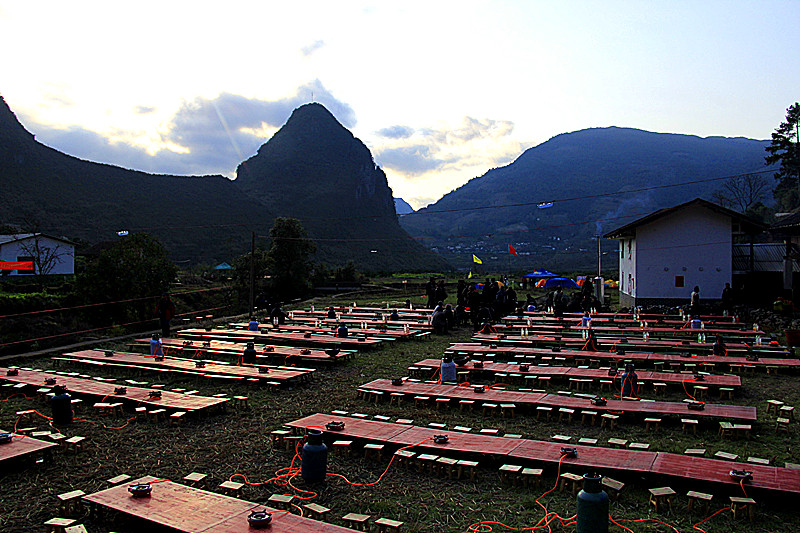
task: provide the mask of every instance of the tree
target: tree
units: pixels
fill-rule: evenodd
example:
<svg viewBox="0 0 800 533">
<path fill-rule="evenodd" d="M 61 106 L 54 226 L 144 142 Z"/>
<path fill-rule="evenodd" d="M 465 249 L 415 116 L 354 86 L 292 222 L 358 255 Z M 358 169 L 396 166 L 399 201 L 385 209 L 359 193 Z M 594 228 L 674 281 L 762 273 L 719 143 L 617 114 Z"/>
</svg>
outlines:
<svg viewBox="0 0 800 533">
<path fill-rule="evenodd" d="M 177 267 L 167 256 L 166 250 L 157 238 L 145 233 L 140 233 L 124 237 L 112 247 L 102 252 L 96 260 L 88 264 L 85 273 L 78 279 L 81 292 L 90 301 L 116 301 L 151 296 L 156 297 L 167 291 L 177 275 Z M 150 318 L 153 312 L 152 302 L 139 307 L 139 313 L 119 313 L 128 318 Z M 128 305 L 125 309 L 134 309 Z"/>
<path fill-rule="evenodd" d="M 310 256 L 316 252 L 316 244 L 309 239 L 306 231 L 299 220 L 291 218 L 276 217 L 270 232 L 270 247 L 267 253 L 267 267 L 272 279 L 273 294 L 282 301 L 306 295 L 310 287 L 310 276 L 313 266 Z"/>
<path fill-rule="evenodd" d="M 780 167 L 774 178 L 780 181 L 773 193 L 781 209 L 788 211 L 800 207 L 800 103 L 796 103 L 787 109 L 786 121 L 781 123 L 779 127 L 772 134 L 772 142 L 765 150 L 770 154 L 764 158 L 769 165 L 780 163 Z"/>
<path fill-rule="evenodd" d="M 768 189 L 768 185 L 762 176 L 758 174 L 748 174 L 740 176 L 735 176 L 725 181 L 721 189 L 715 192 L 712 196 L 715 201 L 721 205 L 728 207 L 743 213 L 758 203 L 765 199 Z"/>
</svg>

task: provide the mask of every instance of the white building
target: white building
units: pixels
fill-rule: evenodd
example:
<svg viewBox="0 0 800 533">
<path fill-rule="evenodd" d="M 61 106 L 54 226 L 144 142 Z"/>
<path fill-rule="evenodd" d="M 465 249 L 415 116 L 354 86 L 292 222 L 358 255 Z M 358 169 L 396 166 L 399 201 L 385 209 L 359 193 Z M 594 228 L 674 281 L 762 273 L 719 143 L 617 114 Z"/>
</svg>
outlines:
<svg viewBox="0 0 800 533">
<path fill-rule="evenodd" d="M 698 285 L 702 299 L 718 299 L 726 283 L 732 283 L 733 265 L 733 244 L 744 236 L 761 233 L 766 226 L 746 216 L 713 203 L 698 198 L 678 206 L 662 209 L 608 233 L 603 237 L 619 239 L 620 259 L 619 271 L 620 306 L 660 304 L 674 305 L 687 304 L 693 288 Z"/>
<path fill-rule="evenodd" d="M 25 270 L 19 270 L 3 271 L 4 274 L 15 276 L 34 275 L 40 267 L 47 275 L 74 275 L 75 244 L 65 239 L 39 233 L 26 233 L 24 234 L 0 235 L 0 261 L 8 262 L 33 261 L 34 269 L 29 271 Z"/>
</svg>

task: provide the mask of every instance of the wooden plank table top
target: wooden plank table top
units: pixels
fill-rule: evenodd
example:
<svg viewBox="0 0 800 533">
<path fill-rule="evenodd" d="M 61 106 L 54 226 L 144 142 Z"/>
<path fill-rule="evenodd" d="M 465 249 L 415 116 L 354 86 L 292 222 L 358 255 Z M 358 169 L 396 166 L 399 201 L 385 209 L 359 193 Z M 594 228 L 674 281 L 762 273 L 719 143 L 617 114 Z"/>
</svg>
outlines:
<svg viewBox="0 0 800 533">
<path fill-rule="evenodd" d="M 647 473 L 652 470 L 652 466 L 657 457 L 657 452 L 597 447 L 593 446 L 575 446 L 571 444 L 565 447 L 577 449 L 577 458 L 565 457 L 561 464 L 561 472 L 568 471 L 570 466 L 585 468 L 596 468 Z M 565 445 L 555 442 L 549 442 L 521 440 L 515 448 L 508 453 L 508 459 L 518 459 L 538 462 L 558 463 L 561 457 L 561 449 Z"/>
<path fill-rule="evenodd" d="M 452 344 L 446 351 L 451 353 L 458 352 L 463 352 L 482 356 L 486 354 L 501 354 L 511 357 L 518 355 L 525 355 L 533 358 L 540 357 L 564 357 L 568 359 L 583 358 L 621 362 L 625 360 L 631 360 L 635 362 L 645 362 L 651 365 L 655 362 L 670 362 L 693 363 L 698 365 L 739 364 L 758 366 L 778 366 L 790 368 L 800 368 L 800 359 L 792 358 L 760 358 L 756 360 L 747 360 L 743 358 L 745 353 L 738 357 L 732 356 L 700 356 L 691 354 L 684 356 L 678 354 L 637 352 L 626 352 L 622 354 L 604 351 L 585 351 L 563 347 L 559 352 L 553 352 L 552 349 L 531 347 L 513 346 L 497 346 L 493 348 L 484 344 L 468 343 Z M 625 344 L 616 344 L 620 348 L 624 348 Z"/>
<path fill-rule="evenodd" d="M 348 350 L 331 351 L 332 355 L 321 349 L 280 346 L 254 343 L 254 348 L 257 352 L 257 359 L 283 359 L 284 363 L 299 361 L 310 362 L 323 362 L 327 363 L 343 361 L 351 357 L 356 352 Z M 240 358 L 246 346 L 246 342 L 236 342 L 216 340 L 209 340 L 209 346 L 203 346 L 199 340 L 188 340 L 177 338 L 161 338 L 165 353 L 189 355 L 199 353 L 205 355 L 218 355 L 228 357 Z M 135 340 L 135 346 L 149 354 L 149 347 L 150 339 L 142 338 Z"/>
<path fill-rule="evenodd" d="M 296 345 L 317 346 L 339 348 L 360 349 L 376 347 L 382 345 L 384 341 L 380 339 L 348 337 L 342 338 L 331 335 L 311 335 L 307 337 L 303 334 L 287 332 L 273 332 L 265 333 L 246 330 L 216 329 L 209 331 L 202 329 L 194 329 L 190 328 L 179 331 L 181 336 L 206 339 L 215 339 L 224 340 L 237 339 L 245 342 L 250 341 L 266 344 L 277 342 L 283 342 Z"/>
<path fill-rule="evenodd" d="M 204 375 L 228 375 L 246 378 L 253 378 L 265 381 L 292 382 L 300 379 L 309 374 L 309 370 L 300 370 L 269 368 L 267 373 L 260 373 L 258 367 L 247 365 L 240 366 L 213 362 L 206 362 L 204 368 L 197 368 L 194 360 L 176 358 L 165 356 L 163 361 L 156 361 L 154 357 L 148 355 L 136 354 L 115 351 L 113 356 L 107 358 L 104 351 L 94 350 L 83 350 L 83 351 L 64 353 L 65 356 L 77 359 L 85 359 L 103 362 L 121 362 L 143 366 L 149 366 L 168 369 L 187 370 L 198 372 Z"/>
<path fill-rule="evenodd" d="M 640 327 L 642 320 L 656 328 L 664 327 L 683 328 L 687 323 L 687 318 L 682 318 L 677 315 L 673 318 L 656 317 L 635 319 L 630 315 L 623 317 L 604 314 L 591 314 L 591 323 L 605 326 L 616 325 L 623 325 L 627 327 Z M 560 318 L 552 316 L 529 316 L 526 312 L 524 316 L 514 315 L 508 315 L 502 319 L 504 323 L 520 326 L 532 327 L 537 324 L 558 324 L 565 323 L 577 325 L 581 325 L 583 314 L 574 314 Z M 752 325 L 742 322 L 733 322 L 733 320 L 718 320 L 703 315 L 701 318 L 706 327 L 713 327 L 724 329 L 740 331 L 741 330 L 752 329 Z"/>
<path fill-rule="evenodd" d="M 515 373 L 524 376 L 554 376 L 566 379 L 572 378 L 591 379 L 610 379 L 616 381 L 620 381 L 620 373 L 611 377 L 606 370 L 555 366 L 545 366 L 531 365 L 527 371 L 521 371 L 517 363 L 491 363 L 483 362 L 483 369 L 476 369 L 472 361 L 463 366 L 456 368 L 465 370 L 501 373 Z M 741 386 L 741 377 L 725 375 L 704 375 L 704 381 L 696 381 L 693 374 L 683 374 L 672 372 L 657 372 L 636 370 L 637 377 L 639 382 L 662 382 L 676 384 L 689 383 L 723 387 L 731 387 L 736 388 Z M 428 359 L 416 362 L 413 366 L 428 368 L 438 368 L 442 362 L 438 359 Z"/>
<path fill-rule="evenodd" d="M 487 388 L 484 393 L 476 393 L 472 387 L 404 381 L 402 386 L 393 385 L 390 379 L 377 379 L 361 386 L 362 389 L 373 390 L 390 393 L 397 392 L 409 395 L 419 395 L 443 398 L 449 398 L 455 401 L 462 400 L 470 400 L 493 403 L 497 402 L 535 405 L 546 395 L 542 393 L 521 392 Z"/>
<path fill-rule="evenodd" d="M 151 407 L 159 407 L 187 411 L 197 411 L 215 406 L 230 401 L 225 398 L 214 398 L 195 395 L 186 395 L 168 391 L 161 391 L 161 398 L 150 398 L 149 393 L 155 389 L 126 385 L 126 395 L 115 395 L 115 389 L 120 386 L 115 383 L 62 375 L 50 372 L 39 372 L 20 369 L 18 376 L 10 376 L 6 375 L 7 368 L 0 368 L 0 379 L 17 383 L 23 383 L 34 386 L 43 386 L 45 378 L 55 378 L 57 384 L 66 386 L 69 393 L 98 397 L 113 397 L 115 401 L 130 402 Z"/>
<path fill-rule="evenodd" d="M 747 463 L 745 464 L 718 460 L 709 458 L 672 454 L 659 453 L 653 465 L 652 471 L 659 474 L 676 477 L 686 478 L 728 485 L 730 490 L 734 492 L 739 491 L 739 481 L 730 477 L 729 472 L 734 469 L 752 472 L 754 479 L 744 482 L 744 488 L 749 492 L 751 488 L 765 489 L 783 492 L 800 493 L 800 470 Z"/>
<path fill-rule="evenodd" d="M 43 441 L 22 435 L 13 434 L 11 442 L 6 444 L 0 444 L 0 462 L 38 453 L 57 446 L 57 443 Z M 0 433 L 7 433 L 3 430 L 0 430 Z"/>
<path fill-rule="evenodd" d="M 430 453 L 435 452 L 439 454 L 463 454 L 474 456 L 477 461 L 479 456 L 505 456 L 519 445 L 519 439 L 454 431 L 441 430 L 427 427 L 409 426 L 407 430 L 390 439 L 390 443 L 402 447 L 417 445 L 416 447 L 423 448 Z M 438 444 L 433 441 L 434 435 L 445 435 L 449 438 L 446 443 Z"/>
<path fill-rule="evenodd" d="M 321 334 L 325 335 L 328 334 L 335 335 L 339 321 L 335 321 L 332 325 L 324 327 L 316 327 L 312 325 L 299 324 L 289 321 L 279 326 L 274 326 L 268 323 L 259 325 L 259 331 L 263 333 L 294 332 L 311 333 L 312 335 Z M 414 329 L 411 328 L 407 331 L 401 328 L 391 329 L 370 328 L 348 327 L 348 333 L 355 336 L 362 335 L 374 337 L 387 337 L 404 339 L 411 338 L 418 334 L 421 330 L 420 328 Z M 249 323 L 231 323 L 229 326 L 236 329 L 248 330 Z M 359 326 L 363 321 L 355 321 Z"/>
<path fill-rule="evenodd" d="M 548 394 L 538 401 L 538 405 L 562 408 L 581 409 L 596 411 L 601 413 L 608 412 L 612 414 L 627 413 L 637 413 L 643 415 L 674 415 L 695 418 L 709 418 L 753 422 L 757 420 L 756 407 L 716 404 L 705 404 L 704 410 L 690 410 L 687 402 L 669 402 L 608 399 L 605 406 L 593 405 L 589 399 L 577 397 Z"/>
<path fill-rule="evenodd" d="M 134 481 L 82 497 L 84 501 L 153 523 L 187 533 L 234 533 L 252 531 L 246 519 L 251 511 L 265 510 L 276 513 L 273 517 L 269 530 L 275 533 L 328 532 L 348 532 L 352 530 L 315 521 L 280 511 L 258 504 L 168 481 L 161 481 L 152 484 L 152 491 L 149 497 L 133 498 L 128 491 L 128 486 L 135 483 L 144 483 L 156 481 L 153 476 L 145 476 Z"/>
<path fill-rule="evenodd" d="M 388 441 L 409 428 L 410 426 L 378 421 L 374 421 L 342 416 L 319 414 L 314 414 L 289 423 L 290 427 L 301 429 L 310 428 L 319 429 L 326 433 L 334 436 L 339 435 L 368 440 L 383 440 Z M 345 428 L 340 431 L 329 431 L 325 426 L 330 422 L 345 422 Z"/>
</svg>

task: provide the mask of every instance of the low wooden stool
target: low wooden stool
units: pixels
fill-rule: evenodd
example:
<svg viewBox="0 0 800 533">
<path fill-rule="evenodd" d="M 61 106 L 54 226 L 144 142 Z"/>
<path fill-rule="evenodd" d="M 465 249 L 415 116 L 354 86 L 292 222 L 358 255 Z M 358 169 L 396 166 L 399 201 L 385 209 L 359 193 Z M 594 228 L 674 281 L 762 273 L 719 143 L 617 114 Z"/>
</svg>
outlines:
<svg viewBox="0 0 800 533">
<path fill-rule="evenodd" d="M 739 455 L 726 452 L 722 451 L 719 451 L 714 454 L 714 457 L 722 460 L 731 461 L 736 461 L 739 457 Z"/>
<path fill-rule="evenodd" d="M 500 406 L 502 417 L 504 418 L 508 415 L 510 419 L 515 417 L 515 411 L 516 405 L 513 403 L 501 403 Z"/>
<path fill-rule="evenodd" d="M 487 416 L 487 410 L 489 415 L 492 415 L 497 410 L 498 406 L 498 404 L 492 403 L 484 403 L 482 404 L 483 416 Z"/>
<path fill-rule="evenodd" d="M 229 496 L 238 497 L 241 493 L 244 484 L 242 483 L 230 481 L 225 481 L 218 486 L 225 494 Z"/>
<path fill-rule="evenodd" d="M 286 452 L 291 453 L 296 453 L 300 444 L 302 443 L 304 436 L 291 435 L 283 438 L 282 442 L 285 448 Z"/>
<path fill-rule="evenodd" d="M 77 524 L 72 526 L 67 527 L 64 529 L 64 533 L 87 533 L 86 527 L 81 524 Z"/>
<path fill-rule="evenodd" d="M 430 399 L 430 397 L 426 396 L 416 396 L 414 397 L 415 403 L 415 407 L 417 408 L 421 407 L 425 407 Z M 361 516 L 363 515 L 358 515 Z"/>
<path fill-rule="evenodd" d="M 284 438 L 292 434 L 289 430 L 275 430 L 270 433 L 270 438 L 273 449 L 277 445 L 282 444 Z"/>
<path fill-rule="evenodd" d="M 616 501 L 619 497 L 619 496 L 625 485 L 625 484 L 609 477 L 603 477 L 601 484 L 606 488 L 609 496 L 612 501 Z"/>
<path fill-rule="evenodd" d="M 667 388 L 667 384 L 663 382 L 653 382 L 654 395 L 659 396 L 664 396 L 666 392 Z"/>
<path fill-rule="evenodd" d="M 627 440 L 614 438 L 609 438 L 608 441 L 609 445 L 610 445 L 614 448 L 624 448 L 627 446 L 628 442 Z"/>
<path fill-rule="evenodd" d="M 708 391 L 708 387 L 706 386 L 700 385 L 696 385 L 693 387 L 694 393 L 694 395 L 697 400 L 700 400 L 705 399 Z"/>
<path fill-rule="evenodd" d="M 583 438 L 579 438 L 578 443 L 579 445 L 592 446 L 596 446 L 599 439 L 593 438 L 581 437 Z"/>
<path fill-rule="evenodd" d="M 365 460 L 369 460 L 373 454 L 377 456 L 376 459 L 380 462 L 382 454 L 384 448 L 384 444 L 364 444 L 364 456 Z"/>
<path fill-rule="evenodd" d="M 327 522 L 327 517 L 330 512 L 330 509 L 318 504 L 314 503 L 309 503 L 302 506 L 307 512 L 308 518 L 324 522 Z"/>
<path fill-rule="evenodd" d="M 396 404 L 398 407 L 402 405 L 402 401 L 404 397 L 404 393 L 394 392 L 390 394 L 389 401 L 389 405 Z"/>
<path fill-rule="evenodd" d="M 687 434 L 690 429 L 695 436 L 697 434 L 697 430 L 699 423 L 699 421 L 695 419 L 681 419 L 682 427 L 682 432 Z"/>
<path fill-rule="evenodd" d="M 439 457 L 438 455 L 428 454 L 419 454 L 416 458 L 418 472 L 423 473 L 426 469 L 429 473 L 433 473 L 435 468 L 435 462 Z"/>
<path fill-rule="evenodd" d="M 783 418 L 787 418 L 793 421 L 794 417 L 794 406 L 788 406 L 784 405 L 779 408 L 778 415 Z"/>
<path fill-rule="evenodd" d="M 523 466 L 517 465 L 503 464 L 499 469 L 500 479 L 501 483 L 512 485 L 517 485 L 518 478 Z"/>
<path fill-rule="evenodd" d="M 645 418 L 646 426 L 646 431 L 650 432 L 651 428 L 656 432 L 660 429 L 660 424 L 662 420 L 661 418 Z"/>
<path fill-rule="evenodd" d="M 736 497 L 731 496 L 730 498 L 732 513 L 733 511 L 734 518 L 739 518 L 740 515 L 747 515 L 750 521 L 753 522 L 755 517 L 756 505 L 755 499 Z"/>
<path fill-rule="evenodd" d="M 564 421 L 562 420 L 566 417 L 567 418 L 567 422 L 570 423 L 572 422 L 572 415 L 573 417 L 575 411 L 573 409 L 565 408 L 559 408 L 559 422 Z"/>
<path fill-rule="evenodd" d="M 601 428 L 605 428 L 608 424 L 608 428 L 612 431 L 615 427 L 615 425 L 619 418 L 619 415 L 614 415 L 607 413 L 601 414 Z"/>
<path fill-rule="evenodd" d="M 704 457 L 706 452 L 706 449 L 700 449 L 690 448 L 685 450 L 684 454 L 689 456 L 696 457 Z"/>
<path fill-rule="evenodd" d="M 184 481 L 190 486 L 196 488 L 201 488 L 199 487 L 207 488 L 208 484 L 208 474 L 201 473 L 193 472 L 183 478 Z"/>
<path fill-rule="evenodd" d="M 687 508 L 689 512 L 691 512 L 696 501 L 701 508 L 701 512 L 704 514 L 708 514 L 710 503 L 713 497 L 713 495 L 705 493 L 694 491 L 687 492 L 688 503 Z"/>
<path fill-rule="evenodd" d="M 106 480 L 107 483 L 113 486 L 119 485 L 124 483 L 130 480 L 131 476 L 124 474 L 119 475 Z"/>
<path fill-rule="evenodd" d="M 672 500 L 676 492 L 669 487 L 661 487 L 659 488 L 655 488 L 649 489 L 650 495 L 649 501 L 655 508 L 656 512 L 661 512 L 661 509 L 665 506 L 671 511 Z"/>
<path fill-rule="evenodd" d="M 723 440 L 726 436 L 730 437 L 733 436 L 733 424 L 728 422 L 720 421 L 719 426 L 718 434 Z"/>
<path fill-rule="evenodd" d="M 279 509 L 286 510 L 290 510 L 293 502 L 294 502 L 294 496 L 290 495 L 282 494 L 272 494 L 268 499 L 268 503 L 273 507 Z"/>
<path fill-rule="evenodd" d="M 583 483 L 583 477 L 572 473 L 567 472 L 560 475 L 559 484 L 559 490 L 563 492 L 564 490 L 569 489 L 573 496 L 577 494 L 581 490 Z"/>
<path fill-rule="evenodd" d="M 350 456 L 353 443 L 353 441 L 349 440 L 337 440 L 333 442 L 332 450 L 335 455 L 339 455 Z"/>
<path fill-rule="evenodd" d="M 405 465 L 407 466 L 412 464 L 415 457 L 417 453 L 406 450 L 400 449 L 393 454 L 393 458 L 397 461 L 398 465 Z"/>
<path fill-rule="evenodd" d="M 452 458 L 444 457 L 440 457 L 436 459 L 434 465 L 439 471 L 442 476 L 446 475 L 448 479 L 452 479 L 454 475 L 457 475 L 457 460 Z"/>
<path fill-rule="evenodd" d="M 776 400 L 768 400 L 767 403 L 767 414 L 774 411 L 777 416 L 778 412 L 778 411 L 780 407 L 784 406 L 784 402 Z"/>
<path fill-rule="evenodd" d="M 596 411 L 584 410 L 586 411 L 581 411 L 581 424 L 586 425 L 588 418 L 588 425 L 594 426 L 594 421 L 597 416 L 598 412 Z"/>
<path fill-rule="evenodd" d="M 64 493 L 57 495 L 59 502 L 59 513 L 64 516 L 80 515 L 83 511 L 83 505 L 81 499 L 85 494 L 82 490 L 75 490 L 73 491 Z"/>
<path fill-rule="evenodd" d="M 470 411 L 473 409 L 474 405 L 474 400 L 460 400 L 459 403 L 459 408 L 460 412 L 464 412 L 466 408 L 466 410 Z"/>
<path fill-rule="evenodd" d="M 399 532 L 401 527 L 405 524 L 402 522 L 393 520 L 385 518 L 380 518 L 374 522 L 378 527 L 378 533 Z"/>
<path fill-rule="evenodd" d="M 458 471 L 457 475 L 458 479 L 462 479 L 462 476 L 468 474 L 470 481 L 474 481 L 474 480 L 477 475 L 477 468 L 479 463 L 476 461 L 462 460 L 457 461 Z"/>
<path fill-rule="evenodd" d="M 524 468 L 521 472 L 521 478 L 524 486 L 530 488 L 537 487 L 542 476 L 543 470 L 538 468 Z"/>
<path fill-rule="evenodd" d="M 776 423 L 776 427 L 775 425 L 776 432 L 783 432 L 790 433 L 790 420 L 787 418 L 777 418 Z"/>
<path fill-rule="evenodd" d="M 183 411 L 178 411 L 169 415 L 169 421 L 171 426 L 178 426 L 182 425 L 182 423 L 187 412 Z"/>
<path fill-rule="evenodd" d="M 246 396 L 233 396 L 232 400 L 232 404 L 234 408 L 249 408 L 249 398 Z"/>
<path fill-rule="evenodd" d="M 719 390 L 720 399 L 723 400 L 734 400 L 734 388 L 722 387 Z"/>
<path fill-rule="evenodd" d="M 57 518 L 52 518 L 44 523 L 47 529 L 45 530 L 49 533 L 65 533 L 66 528 L 74 524 L 76 521 L 75 519 L 67 518 L 63 518 L 55 517 Z"/>
<path fill-rule="evenodd" d="M 540 406 L 536 408 L 537 416 L 537 421 L 539 421 L 543 415 L 545 418 L 545 420 L 549 421 L 552 413 L 552 409 L 553 408 L 549 407 Z"/>
<path fill-rule="evenodd" d="M 368 522 L 372 516 L 366 515 L 354 513 L 348 513 L 342 517 L 348 527 L 355 530 L 360 531 L 369 531 L 369 526 Z"/>
<path fill-rule="evenodd" d="M 61 441 L 65 451 L 73 451 L 77 453 L 83 446 L 83 441 L 87 438 L 82 436 L 74 436 Z"/>
</svg>

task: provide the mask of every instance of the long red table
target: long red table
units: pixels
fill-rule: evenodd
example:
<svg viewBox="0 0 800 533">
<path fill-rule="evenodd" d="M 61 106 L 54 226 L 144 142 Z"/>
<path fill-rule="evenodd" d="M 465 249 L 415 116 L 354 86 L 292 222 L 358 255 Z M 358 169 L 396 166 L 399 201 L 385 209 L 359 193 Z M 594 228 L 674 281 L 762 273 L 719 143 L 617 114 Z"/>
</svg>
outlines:
<svg viewBox="0 0 800 533">
<path fill-rule="evenodd" d="M 204 368 L 197 368 L 195 360 L 175 358 L 167 356 L 161 361 L 156 361 L 154 357 L 136 354 L 114 351 L 111 357 L 105 356 L 105 351 L 93 350 L 82 350 L 84 351 L 64 353 L 64 356 L 79 360 L 87 360 L 102 363 L 124 363 L 144 367 L 171 369 L 196 372 L 205 377 L 216 377 L 220 376 L 244 379 L 257 379 L 261 381 L 274 381 L 284 383 L 308 380 L 313 373 L 314 369 L 294 369 L 286 367 L 280 368 L 276 367 L 266 368 L 267 373 L 261 373 L 258 367 L 247 365 L 240 366 L 213 362 L 205 362 Z"/>
<path fill-rule="evenodd" d="M 398 448 L 416 444 L 415 448 L 431 453 L 449 452 L 506 462 L 528 462 L 553 466 L 560 462 L 562 444 L 542 441 L 481 435 L 373 421 L 323 414 L 314 414 L 286 424 L 299 430 L 308 427 L 321 427 L 328 439 L 349 438 L 388 444 Z M 577 458 L 563 458 L 562 470 L 571 467 L 586 471 L 640 472 L 645 475 L 670 476 L 692 485 L 701 482 L 724 485 L 735 490 L 737 484 L 729 476 L 729 471 L 744 469 L 753 473 L 753 480 L 743 484 L 750 495 L 752 489 L 781 493 L 800 494 L 800 470 L 703 458 L 695 463 L 687 456 L 662 452 L 652 452 L 577 445 L 568 445 L 577 450 Z M 330 421 L 345 422 L 345 428 L 340 431 L 329 431 L 323 426 Z M 433 435 L 448 435 L 447 443 L 437 444 L 432 441 Z M 390 437 L 383 437 L 389 430 L 388 426 L 394 426 L 399 430 Z M 376 427 L 375 433 L 369 432 L 371 427 Z"/>
<path fill-rule="evenodd" d="M 209 331 L 202 329 L 190 329 L 180 330 L 180 336 L 192 338 L 227 340 L 235 339 L 246 342 L 251 341 L 263 344 L 286 343 L 294 345 L 313 346 L 335 348 L 362 349 L 374 348 L 383 344 L 384 340 L 375 338 L 351 337 L 342 338 L 329 335 L 312 334 L 307 337 L 303 334 L 287 332 L 273 332 L 265 333 L 246 330 L 216 329 Z"/>
<path fill-rule="evenodd" d="M 0 463 L 43 452 L 57 446 L 57 444 L 40 440 L 22 435 L 13 434 L 11 442 L 6 444 L 0 444 Z M 7 433 L 3 430 L 0 430 L 0 433 Z"/>
<path fill-rule="evenodd" d="M 389 340 L 393 340 L 398 339 L 405 340 L 413 338 L 418 335 L 422 330 L 418 327 L 415 329 L 409 328 L 407 332 L 401 328 L 397 329 L 365 328 L 360 328 L 362 322 L 356 321 L 356 323 L 359 327 L 348 327 L 348 334 L 354 336 L 364 336 L 382 338 Z M 328 327 L 317 327 L 313 325 L 298 324 L 288 320 L 286 323 L 276 327 L 268 323 L 259 325 L 259 331 L 263 333 L 294 332 L 328 335 L 334 335 L 337 328 L 332 326 Z M 249 323 L 230 323 L 229 326 L 235 329 L 249 330 Z"/>
<path fill-rule="evenodd" d="M 8 369 L 0 367 L 0 380 L 40 387 L 46 386 L 44 382 L 46 378 L 56 378 L 56 384 L 66 386 L 70 393 L 79 394 L 95 397 L 108 397 L 121 402 L 134 402 L 138 405 L 154 407 L 171 408 L 184 411 L 199 411 L 228 402 L 228 398 L 214 398 L 195 395 L 188 395 L 167 391 L 161 391 L 161 398 L 150 398 L 149 393 L 155 390 L 136 386 L 126 385 L 126 392 L 123 396 L 115 394 L 116 384 L 88 379 L 62 375 L 54 373 L 18 369 L 19 374 L 15 376 L 6 375 Z"/>
<path fill-rule="evenodd" d="M 756 408 L 749 406 L 738 406 L 715 404 L 705 404 L 703 410 L 690 410 L 686 402 L 667 402 L 608 399 L 606 406 L 595 406 L 588 398 L 550 394 L 512 391 L 497 389 L 489 389 L 481 393 L 476 392 L 470 387 L 406 381 L 401 385 L 393 385 L 390 379 L 377 379 L 360 386 L 361 389 L 390 393 L 399 393 L 416 396 L 432 396 L 440 398 L 448 398 L 453 401 L 468 400 L 484 403 L 512 403 L 516 406 L 535 407 L 539 406 L 596 411 L 600 413 L 608 412 L 613 414 L 634 413 L 646 416 L 655 415 L 672 415 L 753 422 L 757 420 Z"/>
<path fill-rule="evenodd" d="M 483 368 L 479 369 L 474 367 L 474 362 L 470 361 L 465 366 L 456 368 L 473 372 L 510 373 L 519 374 L 523 376 L 542 376 L 561 377 L 565 379 L 575 378 L 584 379 L 611 379 L 619 383 L 619 375 L 609 376 L 608 371 L 597 369 L 569 367 L 531 365 L 526 371 L 520 370 L 519 364 L 503 363 L 483 363 Z M 662 382 L 681 385 L 686 384 L 687 388 L 696 385 L 736 388 L 741 387 L 741 380 L 740 376 L 718 375 L 703 375 L 704 381 L 695 381 L 695 376 L 691 374 L 683 374 L 672 372 L 657 372 L 636 370 L 638 381 L 644 383 Z M 427 359 L 415 363 L 414 366 L 432 369 L 439 368 L 442 360 L 436 359 Z"/>
<path fill-rule="evenodd" d="M 92 505 L 106 508 L 162 526 L 186 533 L 243 533 L 252 530 L 246 520 L 250 512 L 266 510 L 274 514 L 268 530 L 274 533 L 343 533 L 354 531 L 347 528 L 309 519 L 254 503 L 168 481 L 158 481 L 152 484 L 151 496 L 135 498 L 127 491 L 130 484 L 154 482 L 158 479 L 149 475 L 128 483 L 85 496 L 82 499 Z"/>
<path fill-rule="evenodd" d="M 567 348 L 563 348 L 558 352 L 553 352 L 552 349 L 516 346 L 497 346 L 493 348 L 484 344 L 470 343 L 452 344 L 446 351 L 451 353 L 462 352 L 482 357 L 488 354 L 501 354 L 509 358 L 519 355 L 523 355 L 535 359 L 543 357 L 563 357 L 570 360 L 579 359 L 598 359 L 609 362 L 619 362 L 630 360 L 638 363 L 643 362 L 651 366 L 656 362 L 663 362 L 667 363 L 676 362 L 710 366 L 738 364 L 763 368 L 770 366 L 790 368 L 800 368 L 800 359 L 792 358 L 760 358 L 756 360 L 747 360 L 743 358 L 744 354 L 740 357 L 728 356 L 706 356 L 690 355 L 686 357 L 677 354 L 636 352 L 626 352 L 622 354 L 605 351 L 585 351 Z M 626 345 L 616 344 L 616 348 L 622 348 Z"/>
</svg>

